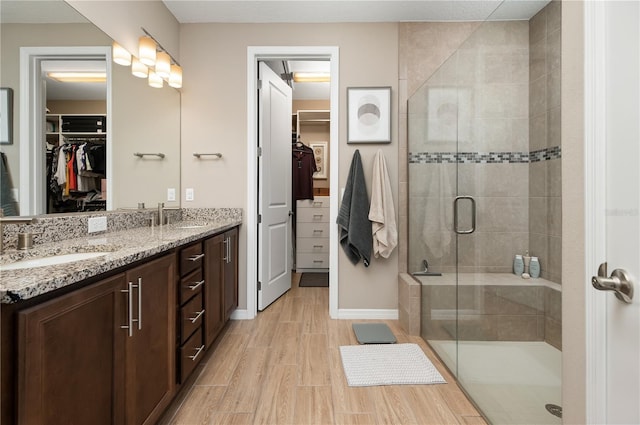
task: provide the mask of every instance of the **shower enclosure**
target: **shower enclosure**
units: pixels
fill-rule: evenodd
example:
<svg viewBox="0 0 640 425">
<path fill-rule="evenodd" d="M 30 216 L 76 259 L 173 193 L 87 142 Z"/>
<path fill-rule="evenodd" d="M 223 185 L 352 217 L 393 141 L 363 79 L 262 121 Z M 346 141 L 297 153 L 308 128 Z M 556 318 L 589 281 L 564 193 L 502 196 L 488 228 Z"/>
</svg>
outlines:
<svg viewBox="0 0 640 425">
<path fill-rule="evenodd" d="M 552 1 L 529 20 L 514 21 L 486 20 L 408 100 L 409 193 L 409 270 L 422 284 L 421 334 L 457 378 L 464 390 L 492 424 L 561 423 L 561 247 L 560 28 L 561 2 Z M 515 254 L 538 258 L 541 276 L 527 279 L 512 272 Z"/>
</svg>

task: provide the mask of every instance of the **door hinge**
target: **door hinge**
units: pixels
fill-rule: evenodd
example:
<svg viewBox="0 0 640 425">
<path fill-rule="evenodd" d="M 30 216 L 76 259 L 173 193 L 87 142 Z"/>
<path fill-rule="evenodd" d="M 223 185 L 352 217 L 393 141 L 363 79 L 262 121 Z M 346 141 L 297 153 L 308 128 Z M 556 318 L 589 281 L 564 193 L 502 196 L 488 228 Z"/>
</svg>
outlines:
<svg viewBox="0 0 640 425">
<path fill-rule="evenodd" d="M 262 223 L 262 215 L 260 214 L 259 213 L 257 218 L 258 224 Z"/>
<path fill-rule="evenodd" d="M 260 290 L 261 290 L 261 285 L 262 287 L 261 281 L 258 281 L 257 284 L 257 289 Z"/>
<path fill-rule="evenodd" d="M 260 90 L 262 89 L 262 80 L 257 80 L 257 89 Z"/>
<path fill-rule="evenodd" d="M 262 147 L 257 147 L 257 156 L 260 157 L 262 156 Z"/>
</svg>

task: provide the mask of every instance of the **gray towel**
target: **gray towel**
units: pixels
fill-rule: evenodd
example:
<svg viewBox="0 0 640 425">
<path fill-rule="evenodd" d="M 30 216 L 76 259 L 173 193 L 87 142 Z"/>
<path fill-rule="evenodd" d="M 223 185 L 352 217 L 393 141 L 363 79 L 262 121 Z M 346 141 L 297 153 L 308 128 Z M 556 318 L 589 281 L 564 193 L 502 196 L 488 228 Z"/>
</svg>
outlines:
<svg viewBox="0 0 640 425">
<path fill-rule="evenodd" d="M 353 264 L 357 264 L 362 258 L 365 267 L 369 267 L 373 242 L 371 230 L 371 222 L 368 218 L 369 202 L 359 150 L 356 150 L 353 156 L 345 189 L 344 194 L 338 216 L 337 223 L 340 227 L 340 242 L 348 258 Z"/>
<path fill-rule="evenodd" d="M 18 216 L 18 204 L 14 197 L 12 190 L 13 186 L 8 166 L 7 158 L 5 153 L 0 152 L 0 208 L 2 208 L 5 216 Z"/>
</svg>

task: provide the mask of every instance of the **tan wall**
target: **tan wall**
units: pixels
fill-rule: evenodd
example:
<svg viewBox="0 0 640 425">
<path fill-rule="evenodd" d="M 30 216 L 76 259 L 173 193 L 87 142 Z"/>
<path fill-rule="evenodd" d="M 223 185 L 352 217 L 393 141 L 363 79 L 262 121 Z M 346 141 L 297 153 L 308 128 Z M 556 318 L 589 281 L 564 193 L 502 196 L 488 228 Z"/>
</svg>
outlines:
<svg viewBox="0 0 640 425">
<path fill-rule="evenodd" d="M 585 386 L 586 368 L 585 352 L 586 348 L 585 335 L 586 330 L 585 317 L 585 292 L 589 287 L 588 276 L 585 276 L 584 223 L 584 113 L 583 72 L 584 68 L 583 47 L 583 2 L 562 1 L 562 53 L 561 90 L 562 104 L 561 108 L 562 154 L 562 242 L 562 324 L 563 330 L 562 353 L 562 380 L 563 424 L 586 424 L 586 401 Z"/>
<path fill-rule="evenodd" d="M 338 165 L 340 186 L 344 186 L 353 153 L 358 147 L 362 155 L 366 178 L 369 185 L 373 156 L 379 147 L 385 153 L 390 170 L 393 192 L 397 194 L 397 145 L 398 24 L 250 24 L 186 24 L 181 27 L 181 62 L 185 70 L 182 109 L 183 124 L 182 139 L 182 186 L 195 188 L 195 202 L 183 202 L 183 206 L 244 207 L 246 212 L 246 190 L 247 68 L 247 47 L 301 45 L 340 46 L 340 89 L 339 140 L 335 141 L 339 149 L 340 160 Z M 397 253 L 387 260 L 374 260 L 369 268 L 351 265 L 341 251 L 339 257 L 340 276 L 339 309 L 397 309 Z M 346 88 L 350 86 L 392 86 L 392 143 L 384 145 L 346 145 Z M 241 227 L 240 244 L 240 307 L 246 307 L 246 231 Z M 189 154 L 195 151 L 221 151 L 224 159 L 215 163 L 197 163 Z"/>
<path fill-rule="evenodd" d="M 20 168 L 19 164 L 20 112 L 19 104 L 20 98 L 20 47 L 65 46 L 102 46 L 111 44 L 109 38 L 91 24 L 76 23 L 78 24 L 4 24 L 0 25 L 1 39 L 0 86 L 12 88 L 14 97 L 13 104 L 13 144 L 0 147 L 7 155 L 14 187 L 19 187 Z"/>
</svg>

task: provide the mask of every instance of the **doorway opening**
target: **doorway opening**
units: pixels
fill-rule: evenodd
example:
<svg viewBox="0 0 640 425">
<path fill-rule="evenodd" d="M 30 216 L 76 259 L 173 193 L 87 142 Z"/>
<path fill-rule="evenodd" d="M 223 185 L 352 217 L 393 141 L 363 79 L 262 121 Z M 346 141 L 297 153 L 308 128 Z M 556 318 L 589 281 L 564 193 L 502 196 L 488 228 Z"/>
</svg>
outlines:
<svg viewBox="0 0 640 425">
<path fill-rule="evenodd" d="M 258 313 L 258 286 L 261 279 L 258 243 L 261 239 L 260 212 L 260 203 L 263 187 L 259 182 L 258 161 L 268 166 L 268 158 L 259 157 L 258 135 L 260 118 L 258 102 L 258 62 L 283 62 L 295 65 L 313 62 L 323 63 L 328 66 L 331 78 L 328 84 L 328 102 L 322 107 L 327 109 L 303 109 L 307 105 L 292 111 L 292 127 L 296 129 L 295 136 L 301 135 L 300 140 L 308 146 L 313 142 L 327 142 L 326 159 L 322 167 L 327 165 L 326 173 L 320 173 L 320 177 L 314 180 L 324 180 L 317 183 L 318 188 L 326 187 L 316 193 L 328 193 L 323 200 L 327 203 L 328 221 L 326 218 L 328 253 L 324 253 L 328 263 L 324 271 L 329 273 L 329 312 L 331 317 L 337 317 L 338 272 L 337 255 L 337 227 L 328 225 L 335 222 L 337 217 L 338 201 L 337 191 L 338 149 L 338 47 L 281 47 L 248 47 L 248 125 L 247 150 L 248 154 L 247 245 L 247 311 L 246 318 L 251 319 Z M 298 131 L 299 117 L 298 110 L 307 111 L 322 111 L 325 115 L 322 119 L 328 128 L 324 136 L 327 140 L 317 140 L 317 135 L 305 140 L 304 130 L 300 135 Z M 293 264 L 294 252 L 291 248 L 287 254 L 292 261 L 288 264 Z M 318 152 L 322 153 L 324 145 L 319 143 Z M 334 149 L 329 148 L 330 143 L 334 143 Z M 292 74 L 290 70 L 280 74 Z M 302 113 L 303 123 L 306 115 Z M 294 127 L 293 119 L 297 120 Z M 320 155 L 321 163 L 324 156 Z"/>
</svg>

